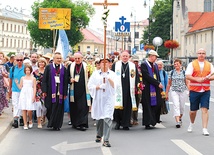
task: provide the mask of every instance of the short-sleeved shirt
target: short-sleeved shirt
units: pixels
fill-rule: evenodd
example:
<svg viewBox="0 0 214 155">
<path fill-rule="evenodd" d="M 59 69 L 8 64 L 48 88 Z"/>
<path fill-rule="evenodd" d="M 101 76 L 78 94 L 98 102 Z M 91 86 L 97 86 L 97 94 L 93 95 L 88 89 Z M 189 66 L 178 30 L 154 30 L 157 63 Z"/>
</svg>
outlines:
<svg viewBox="0 0 214 155">
<path fill-rule="evenodd" d="M 187 90 L 186 84 L 185 81 L 186 80 L 183 70 L 182 71 L 181 69 L 179 74 L 175 69 L 171 71 L 169 75 L 169 79 L 173 80 L 172 81 L 171 85 L 171 89 L 172 91 L 181 92 L 185 92 L 183 91 Z M 172 73 L 173 71 L 173 75 Z M 172 74 L 172 78 L 171 76 Z"/>
<path fill-rule="evenodd" d="M 15 79 L 18 79 L 20 84 L 21 77 L 25 76 L 24 70 L 24 66 L 23 64 L 21 68 L 18 68 L 17 64 L 16 66 L 13 67 L 15 67 L 13 72 L 12 73 L 12 68 L 10 69 L 10 73 L 9 78 L 12 79 L 12 92 L 18 92 L 22 91 L 20 90 L 15 82 Z"/>
</svg>

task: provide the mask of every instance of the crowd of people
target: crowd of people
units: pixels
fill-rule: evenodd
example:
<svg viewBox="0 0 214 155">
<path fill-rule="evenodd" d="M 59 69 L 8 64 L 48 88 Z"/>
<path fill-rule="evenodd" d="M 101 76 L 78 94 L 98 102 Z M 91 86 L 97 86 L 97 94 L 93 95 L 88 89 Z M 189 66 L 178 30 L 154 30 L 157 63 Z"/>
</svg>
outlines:
<svg viewBox="0 0 214 155">
<path fill-rule="evenodd" d="M 69 120 L 68 124 L 73 128 L 82 131 L 86 131 L 89 127 L 88 120 L 89 112 L 91 112 L 91 116 L 96 122 L 96 142 L 101 142 L 103 136 L 103 146 L 110 147 L 109 139 L 113 121 L 116 121 L 115 130 L 129 130 L 134 125 L 138 125 L 138 110 L 140 102 L 143 110 L 142 123 L 146 130 L 154 128 L 156 124 L 161 122 L 160 115 L 168 113 L 170 109 L 168 99 L 171 94 L 172 107 L 174 114 L 176 128 L 182 127 L 182 117 L 184 113 L 185 105 L 185 101 L 189 93 L 190 105 L 190 124 L 187 131 L 192 133 L 197 110 L 201 107 L 202 115 L 202 131 L 205 136 L 210 135 L 207 129 L 208 123 L 208 114 L 210 94 L 210 81 L 214 79 L 213 73 L 214 73 L 213 65 L 205 60 L 206 54 L 204 49 L 197 50 L 198 58 L 188 65 L 185 72 L 182 68 L 180 59 L 174 59 L 174 69 L 168 74 L 163 68 L 163 62 L 157 59 L 159 56 L 157 52 L 153 50 L 149 50 L 147 59 L 140 64 L 139 57 L 135 55 L 131 56 L 128 51 L 124 51 L 116 58 L 109 54 L 105 59 L 93 56 L 89 53 L 85 56 L 78 52 L 64 60 L 59 52 L 51 54 L 39 55 L 33 52 L 30 56 L 19 54 L 10 56 L 10 60 L 6 61 L 4 53 L 0 52 L 0 116 L 3 110 L 9 106 L 8 102 L 11 97 L 12 103 L 14 121 L 12 125 L 15 129 L 22 125 L 25 131 L 30 128 L 37 122 L 37 128 L 41 129 L 46 123 L 48 128 L 59 131 L 63 124 L 64 112 L 68 113 Z"/>
</svg>

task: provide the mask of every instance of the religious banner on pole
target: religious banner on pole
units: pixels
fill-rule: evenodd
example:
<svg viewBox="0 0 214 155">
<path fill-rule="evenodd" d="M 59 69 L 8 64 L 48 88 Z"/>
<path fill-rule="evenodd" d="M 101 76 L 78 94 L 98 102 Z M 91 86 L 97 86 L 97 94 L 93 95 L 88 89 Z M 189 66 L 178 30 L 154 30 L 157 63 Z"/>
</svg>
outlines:
<svg viewBox="0 0 214 155">
<path fill-rule="evenodd" d="M 39 8 L 39 29 L 61 29 L 68 30 L 70 29 L 71 21 L 71 9 L 69 8 Z"/>
</svg>

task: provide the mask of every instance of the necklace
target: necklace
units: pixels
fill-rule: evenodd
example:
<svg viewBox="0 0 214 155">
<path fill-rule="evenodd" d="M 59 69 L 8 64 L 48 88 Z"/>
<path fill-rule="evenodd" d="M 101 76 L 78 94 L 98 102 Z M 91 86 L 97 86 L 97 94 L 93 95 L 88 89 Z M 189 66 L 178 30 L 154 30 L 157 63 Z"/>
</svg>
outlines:
<svg viewBox="0 0 214 155">
<path fill-rule="evenodd" d="M 125 68 L 125 71 L 122 65 L 122 77 L 125 78 L 125 73 L 127 69 L 128 65 L 128 63 Z"/>
</svg>

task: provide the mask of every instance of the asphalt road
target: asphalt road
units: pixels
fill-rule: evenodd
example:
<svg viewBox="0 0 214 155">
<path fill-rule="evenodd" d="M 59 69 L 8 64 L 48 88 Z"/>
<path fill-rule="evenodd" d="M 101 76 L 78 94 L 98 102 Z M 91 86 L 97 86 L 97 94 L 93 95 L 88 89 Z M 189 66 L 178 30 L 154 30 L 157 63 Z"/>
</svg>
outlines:
<svg viewBox="0 0 214 155">
<path fill-rule="evenodd" d="M 76 130 L 67 125 L 68 121 L 67 114 L 65 114 L 63 127 L 62 127 L 61 131 L 54 131 L 45 127 L 42 129 L 37 129 L 37 124 L 34 124 L 33 129 L 25 130 L 21 127 L 17 129 L 11 129 L 0 144 L 0 155 L 14 155 L 18 154 L 23 155 L 58 155 L 62 154 L 67 155 L 135 155 L 208 155 L 214 155 L 214 105 L 214 92 L 212 92 L 209 112 L 210 114 L 208 130 L 209 130 L 210 136 L 202 136 L 201 113 L 199 110 L 198 112 L 195 124 L 192 133 L 188 133 L 187 130 L 189 123 L 189 118 L 188 114 L 189 110 L 189 103 L 186 104 L 185 114 L 183 118 L 182 128 L 178 129 L 175 126 L 175 121 L 173 117 L 172 105 L 170 105 L 171 111 L 166 115 L 161 116 L 162 123 L 156 125 L 156 129 L 147 130 L 141 125 L 142 111 L 139 112 L 139 125 L 131 127 L 129 131 L 117 130 L 112 129 L 110 140 L 112 147 L 110 148 L 103 147 L 101 143 L 95 143 L 96 128 L 94 125 L 95 121 L 93 121 L 89 114 L 89 129 L 85 132 Z M 210 89 L 214 91 L 214 86 Z"/>
</svg>

